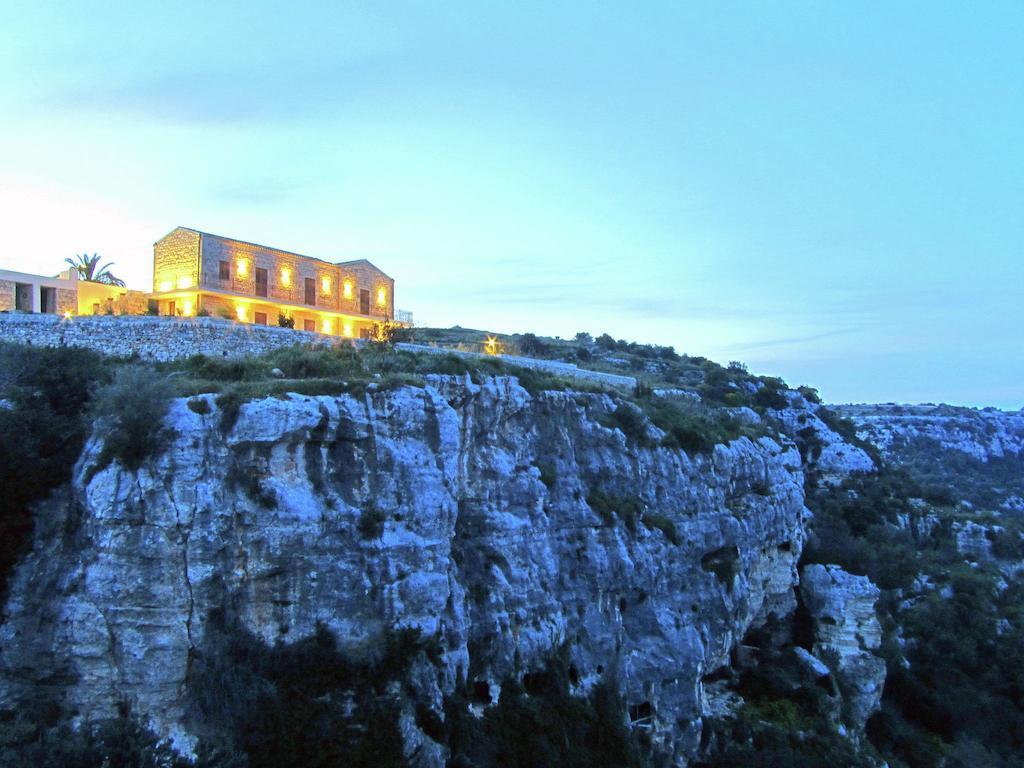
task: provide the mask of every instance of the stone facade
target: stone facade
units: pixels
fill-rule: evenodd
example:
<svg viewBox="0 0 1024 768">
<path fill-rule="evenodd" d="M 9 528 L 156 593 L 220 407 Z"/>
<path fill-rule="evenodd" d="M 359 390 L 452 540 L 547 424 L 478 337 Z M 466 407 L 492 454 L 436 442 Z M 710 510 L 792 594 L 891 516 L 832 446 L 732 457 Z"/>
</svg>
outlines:
<svg viewBox="0 0 1024 768">
<path fill-rule="evenodd" d="M 200 233 L 178 227 L 154 245 L 153 291 L 164 293 L 175 290 L 180 286 L 184 288 L 194 287 L 198 280 L 200 241 Z"/>
<path fill-rule="evenodd" d="M 0 280 L 0 311 L 9 311 L 15 309 L 15 282 L 10 280 Z"/>
<path fill-rule="evenodd" d="M 366 260 L 333 263 L 277 249 L 179 227 L 154 245 L 154 293 L 158 299 L 161 314 L 189 315 L 203 309 L 212 314 L 228 314 L 243 322 L 276 325 L 279 313 L 295 318 L 295 328 L 313 330 L 331 335 L 358 337 L 368 335 L 374 323 L 394 317 L 394 280 Z"/>
<path fill-rule="evenodd" d="M 57 313 L 62 315 L 66 312 L 73 313 L 77 312 L 78 308 L 78 295 L 76 290 L 70 289 L 58 288 L 56 291 L 56 297 Z"/>
<path fill-rule="evenodd" d="M 147 360 L 165 361 L 185 358 L 198 354 L 220 357 L 233 357 L 259 354 L 278 348 L 300 344 L 309 344 L 329 346 L 347 343 L 342 339 L 321 334 L 276 327 L 265 327 L 212 318 L 186 318 L 119 316 L 81 316 L 68 320 L 59 315 L 20 314 L 0 314 L 0 339 L 9 342 L 52 347 L 63 346 L 88 348 L 109 356 L 122 357 L 136 355 Z"/>
</svg>

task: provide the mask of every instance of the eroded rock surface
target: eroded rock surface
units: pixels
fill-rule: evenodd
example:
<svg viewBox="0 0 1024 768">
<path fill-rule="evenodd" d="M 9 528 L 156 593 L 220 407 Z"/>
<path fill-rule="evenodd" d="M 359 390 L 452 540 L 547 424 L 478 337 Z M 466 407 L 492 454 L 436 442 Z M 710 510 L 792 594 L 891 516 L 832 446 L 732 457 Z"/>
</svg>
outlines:
<svg viewBox="0 0 1024 768">
<path fill-rule="evenodd" d="M 802 568 L 800 584 L 801 597 L 813 623 L 814 639 L 813 655 L 824 661 L 834 670 L 847 707 L 849 722 L 861 730 L 867 720 L 879 707 L 886 674 L 885 661 L 874 653 L 881 644 L 882 632 L 875 608 L 880 591 L 867 577 L 852 575 L 833 565 L 810 564 Z"/>
<path fill-rule="evenodd" d="M 561 392 L 528 393 L 512 378 L 492 378 L 479 385 L 463 378 L 436 376 L 427 385 L 338 396 L 269 398 L 245 404 L 227 432 L 211 396 L 207 414 L 175 400 L 166 422 L 175 432 L 163 452 L 136 473 L 114 464 L 92 475 L 101 444 L 90 440 L 66 498 L 43 508 L 34 550 L 16 573 L 0 638 L 0 700 L 9 707 L 48 689 L 70 717 L 99 719 L 126 698 L 160 735 L 187 749 L 195 735 L 186 715 L 190 657 L 200 647 L 211 614 L 230 602 L 248 630 L 270 643 L 308 637 L 321 622 L 346 646 L 361 647 L 391 627 L 415 626 L 441 645 L 441 662 L 416 683 L 421 699 L 438 713 L 460 677 L 490 685 L 537 668 L 564 646 L 583 694 L 601 679 L 614 679 L 628 703 L 650 713 L 653 741 L 680 764 L 697 750 L 702 725 L 701 677 L 727 663 L 730 650 L 754 623 L 791 611 L 805 523 L 800 456 L 791 442 L 743 438 L 696 457 L 675 449 L 639 447 L 597 420 L 617 405 L 608 395 Z M 850 681 L 879 679 L 854 672 L 876 640 L 871 591 L 827 571 L 804 592 L 804 601 L 819 606 L 820 643 L 838 649 Z M 406 717 L 400 729 L 422 765 L 443 765 L 443 753 Z M 587 502 L 597 490 L 606 499 L 602 515 Z M 632 501 L 642 510 L 633 526 L 625 513 Z M 864 688 L 862 710 L 870 711 L 869 690 Z M 827 616 L 843 631 L 825 630 Z"/>
</svg>

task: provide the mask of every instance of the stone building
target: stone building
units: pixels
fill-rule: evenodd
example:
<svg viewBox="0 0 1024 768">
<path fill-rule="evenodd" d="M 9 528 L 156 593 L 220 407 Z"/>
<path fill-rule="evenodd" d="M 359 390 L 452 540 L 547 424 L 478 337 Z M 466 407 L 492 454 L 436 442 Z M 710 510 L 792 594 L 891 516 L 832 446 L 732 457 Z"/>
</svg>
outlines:
<svg viewBox="0 0 1024 768">
<path fill-rule="evenodd" d="M 375 322 L 394 319 L 394 280 L 365 259 L 334 263 L 278 249 L 215 235 L 179 226 L 154 244 L 153 298 L 158 301 L 159 314 L 189 316 L 204 310 L 211 315 L 229 317 L 248 323 L 277 325 L 280 316 L 291 318 L 296 329 L 349 337 L 368 337 Z"/>
<path fill-rule="evenodd" d="M 103 283 L 82 280 L 76 270 L 69 268 L 55 277 L 50 277 L 0 269 L 0 311 L 14 311 L 69 315 L 115 314 L 143 314 L 146 310 L 146 293 Z"/>
</svg>

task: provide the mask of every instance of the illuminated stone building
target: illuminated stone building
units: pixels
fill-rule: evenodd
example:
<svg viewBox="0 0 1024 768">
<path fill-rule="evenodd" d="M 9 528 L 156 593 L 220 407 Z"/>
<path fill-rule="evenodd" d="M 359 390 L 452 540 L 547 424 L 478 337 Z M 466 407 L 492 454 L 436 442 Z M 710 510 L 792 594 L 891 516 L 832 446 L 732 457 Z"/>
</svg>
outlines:
<svg viewBox="0 0 1024 768">
<path fill-rule="evenodd" d="M 115 314 L 143 314 L 146 310 L 146 295 L 142 292 L 104 283 L 82 280 L 75 269 L 67 269 L 55 276 L 46 276 L 0 269 L 0 312 L 13 311 L 32 313 L 71 315 Z"/>
<path fill-rule="evenodd" d="M 204 310 L 214 316 L 224 316 L 251 323 L 277 325 L 279 316 L 291 318 L 296 329 L 357 338 L 368 336 L 375 322 L 394 319 L 394 280 L 365 259 L 334 263 L 277 249 L 185 228 L 179 226 L 154 244 L 154 277 L 152 298 L 157 300 L 160 314 L 188 316 Z"/>
</svg>

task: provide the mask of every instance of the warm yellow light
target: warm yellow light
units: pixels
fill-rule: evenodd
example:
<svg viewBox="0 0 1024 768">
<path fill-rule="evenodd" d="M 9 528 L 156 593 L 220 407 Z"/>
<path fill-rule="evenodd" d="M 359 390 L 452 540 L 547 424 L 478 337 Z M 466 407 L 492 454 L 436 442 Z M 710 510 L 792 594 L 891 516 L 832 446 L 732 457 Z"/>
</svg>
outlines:
<svg viewBox="0 0 1024 768">
<path fill-rule="evenodd" d="M 192 276 L 188 275 L 178 277 L 177 284 L 178 289 L 187 289 L 193 285 L 193 280 Z"/>
<path fill-rule="evenodd" d="M 287 287 L 291 286 L 291 270 L 284 266 L 281 270 L 281 282 L 282 286 Z"/>
<path fill-rule="evenodd" d="M 494 355 L 498 354 L 498 341 L 496 337 L 491 336 L 486 339 L 485 345 L 485 352 L 490 355 Z"/>
<path fill-rule="evenodd" d="M 331 287 L 331 280 L 329 276 L 324 276 L 321 281 L 322 291 L 325 295 L 326 294 L 330 293 Z"/>
<path fill-rule="evenodd" d="M 172 288 L 173 285 L 171 281 L 167 280 L 161 282 L 159 286 L 160 292 L 169 292 Z"/>
<path fill-rule="evenodd" d="M 183 316 L 192 316 L 194 307 L 191 300 L 183 300 L 182 312 Z"/>
<path fill-rule="evenodd" d="M 243 278 L 246 277 L 248 270 L 248 262 L 243 258 L 238 258 L 236 265 L 236 271 L 238 276 Z"/>
<path fill-rule="evenodd" d="M 345 337 L 350 338 L 354 335 L 353 327 L 351 322 L 345 322 L 343 328 L 343 333 Z"/>
<path fill-rule="evenodd" d="M 236 307 L 236 316 L 239 321 L 245 321 L 246 317 L 246 309 L 245 305 L 239 304 Z"/>
<path fill-rule="evenodd" d="M 332 324 L 330 319 L 324 319 L 322 322 L 322 332 L 325 334 L 330 334 L 332 331 Z"/>
<path fill-rule="evenodd" d="M 379 287 L 377 291 L 377 304 L 380 306 L 384 306 L 386 303 L 386 291 L 383 287 Z"/>
<path fill-rule="evenodd" d="M 343 296 L 347 299 L 351 299 L 353 294 L 353 286 L 350 280 L 346 280 L 343 284 Z"/>
<path fill-rule="evenodd" d="M 72 316 L 72 314 L 70 310 L 64 310 L 66 311 L 62 314 L 65 320 L 70 320 Z"/>
</svg>

